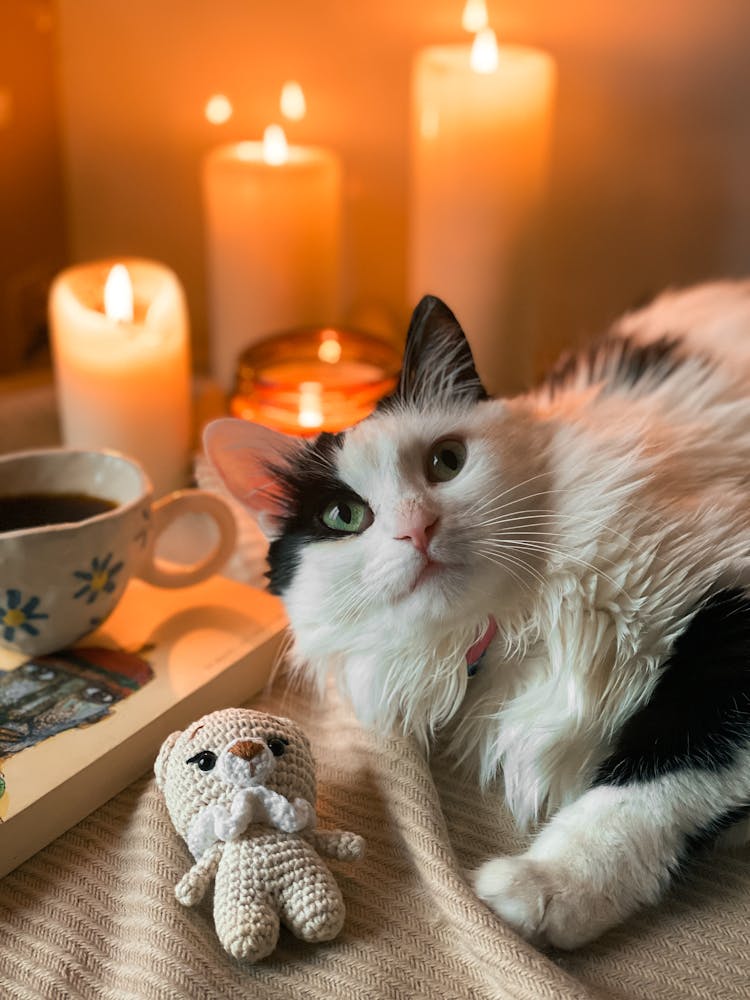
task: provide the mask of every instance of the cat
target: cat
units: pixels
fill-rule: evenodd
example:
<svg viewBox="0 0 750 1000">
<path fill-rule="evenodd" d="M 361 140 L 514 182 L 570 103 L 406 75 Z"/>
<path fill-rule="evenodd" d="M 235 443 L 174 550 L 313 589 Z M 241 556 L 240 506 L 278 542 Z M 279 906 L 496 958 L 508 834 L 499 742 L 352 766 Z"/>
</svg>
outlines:
<svg viewBox="0 0 750 1000">
<path fill-rule="evenodd" d="M 240 420 L 223 419 L 206 428 L 206 449 L 233 494 L 253 513 L 269 538 L 269 584 L 285 603 L 294 639 L 293 660 L 321 682 L 332 671 L 363 724 L 412 733 L 428 747 L 438 734 L 455 760 L 473 768 L 482 787 L 502 777 L 508 807 L 520 828 L 535 830 L 530 847 L 519 856 L 488 859 L 472 876 L 476 893 L 523 937 L 540 947 L 577 948 L 659 899 L 700 849 L 721 835 L 747 840 L 750 787 L 750 282 L 721 282 L 661 295 L 649 306 L 620 318 L 601 340 L 561 362 L 539 387 L 512 399 L 489 399 L 477 373 L 466 336 L 446 304 L 426 296 L 412 314 L 398 386 L 367 419 L 343 432 L 301 441 Z"/>
</svg>

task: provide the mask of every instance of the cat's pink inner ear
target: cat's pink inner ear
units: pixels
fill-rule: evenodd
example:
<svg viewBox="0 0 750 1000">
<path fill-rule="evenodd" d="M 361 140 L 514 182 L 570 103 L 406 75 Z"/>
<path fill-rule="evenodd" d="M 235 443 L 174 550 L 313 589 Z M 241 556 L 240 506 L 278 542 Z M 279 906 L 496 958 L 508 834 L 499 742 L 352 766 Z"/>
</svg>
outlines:
<svg viewBox="0 0 750 1000">
<path fill-rule="evenodd" d="M 224 418 L 209 423 L 204 431 L 203 440 L 206 453 L 232 495 L 252 513 L 265 533 L 272 537 L 283 512 L 283 493 L 269 466 L 284 467 L 301 445 L 299 440 L 262 426 L 237 418 Z"/>
</svg>

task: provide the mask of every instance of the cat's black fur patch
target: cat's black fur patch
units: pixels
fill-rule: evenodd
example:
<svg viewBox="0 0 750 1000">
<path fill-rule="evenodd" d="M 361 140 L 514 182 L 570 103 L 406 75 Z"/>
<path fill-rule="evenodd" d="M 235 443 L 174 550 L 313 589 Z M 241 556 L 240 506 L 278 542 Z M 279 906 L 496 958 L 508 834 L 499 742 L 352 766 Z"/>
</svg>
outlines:
<svg viewBox="0 0 750 1000">
<path fill-rule="evenodd" d="M 322 524 L 319 515 L 326 504 L 334 499 L 363 500 L 337 477 L 335 457 L 343 442 L 343 433 L 335 434 L 324 432 L 298 451 L 286 466 L 274 466 L 271 470 L 281 488 L 285 510 L 281 523 L 281 534 L 270 544 L 268 556 L 269 569 L 267 573 L 270 593 L 281 596 L 291 583 L 299 563 L 302 548 L 311 541 L 336 538 L 341 535 Z"/>
<path fill-rule="evenodd" d="M 422 405 L 445 400 L 478 402 L 489 398 L 477 373 L 469 343 L 456 317 L 441 299 L 429 295 L 423 297 L 414 310 L 407 335 L 399 382 L 394 392 L 380 401 L 377 408 L 380 412 L 392 410 L 405 403 L 421 400 Z"/>
<path fill-rule="evenodd" d="M 631 389 L 648 377 L 651 385 L 656 385 L 674 373 L 688 356 L 683 350 L 681 340 L 676 337 L 664 336 L 649 343 L 639 343 L 632 338 L 607 335 L 577 354 L 564 356 L 544 381 L 551 395 L 555 395 L 572 384 L 593 384 L 604 381 L 609 391 L 619 388 Z"/>
<path fill-rule="evenodd" d="M 719 592 L 702 603 L 683 634 L 677 639 L 651 700 L 626 723 L 619 735 L 615 749 L 599 768 L 594 784 L 623 784 L 651 779 L 687 767 L 717 771 L 732 764 L 739 749 L 750 740 L 750 596 L 743 590 L 736 588 Z"/>
<path fill-rule="evenodd" d="M 708 824 L 695 830 L 691 833 L 685 835 L 676 858 L 669 866 L 669 872 L 674 882 L 682 882 L 689 878 L 693 862 L 705 855 L 715 846 L 717 838 L 724 832 L 747 817 L 750 813 L 750 802 L 747 805 L 730 809 L 718 815 Z"/>
<path fill-rule="evenodd" d="M 719 835 L 747 817 L 750 812 L 750 803 L 744 806 L 733 808 L 714 818 L 710 824 L 697 830 L 686 836 L 680 860 L 684 863 L 711 846 Z"/>
</svg>

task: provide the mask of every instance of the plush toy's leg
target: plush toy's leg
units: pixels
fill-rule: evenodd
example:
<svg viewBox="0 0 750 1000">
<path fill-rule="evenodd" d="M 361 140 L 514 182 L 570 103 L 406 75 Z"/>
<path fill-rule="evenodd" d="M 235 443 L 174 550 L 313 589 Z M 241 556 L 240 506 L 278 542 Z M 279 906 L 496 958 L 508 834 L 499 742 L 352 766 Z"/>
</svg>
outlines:
<svg viewBox="0 0 750 1000">
<path fill-rule="evenodd" d="M 269 955 L 276 947 L 279 931 L 279 918 L 275 907 L 266 887 L 260 883 L 250 858 L 243 856 L 239 845 L 227 844 L 216 878 L 214 901 L 214 920 L 217 934 L 224 948 L 235 958 L 251 962 L 255 962 Z"/>
<path fill-rule="evenodd" d="M 332 875 L 317 859 L 300 869 L 295 880 L 279 889 L 279 901 L 282 920 L 297 937 L 310 942 L 328 941 L 334 938 L 342 928 L 345 916 L 345 907 L 339 888 Z"/>
</svg>

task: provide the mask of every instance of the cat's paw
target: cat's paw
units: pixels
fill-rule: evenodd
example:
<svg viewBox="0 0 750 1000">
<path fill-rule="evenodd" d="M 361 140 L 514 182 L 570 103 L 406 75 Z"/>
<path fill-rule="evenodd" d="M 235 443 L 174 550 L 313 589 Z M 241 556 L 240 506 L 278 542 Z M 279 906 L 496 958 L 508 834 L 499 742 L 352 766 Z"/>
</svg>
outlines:
<svg viewBox="0 0 750 1000">
<path fill-rule="evenodd" d="M 488 861 L 471 875 L 477 896 L 485 902 L 522 937 L 539 947 L 551 946 L 563 949 L 574 949 L 590 941 L 619 920 L 610 901 L 582 883 L 579 872 L 573 875 L 552 862 L 519 856 L 498 858 Z"/>
</svg>

